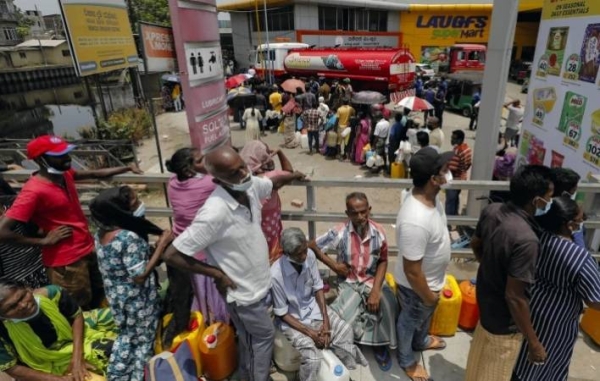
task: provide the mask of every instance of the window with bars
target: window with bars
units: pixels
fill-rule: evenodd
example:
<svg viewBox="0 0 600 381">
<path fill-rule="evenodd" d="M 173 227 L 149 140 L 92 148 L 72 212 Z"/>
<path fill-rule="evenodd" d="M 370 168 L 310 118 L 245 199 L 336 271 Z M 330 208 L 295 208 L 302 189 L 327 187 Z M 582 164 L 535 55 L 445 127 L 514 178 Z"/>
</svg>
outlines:
<svg viewBox="0 0 600 381">
<path fill-rule="evenodd" d="M 267 18 L 269 31 L 283 31 L 294 30 L 294 6 L 286 6 L 271 10 L 267 10 Z M 265 12 L 259 10 L 258 13 L 254 12 L 247 13 L 249 18 L 250 18 L 253 31 L 265 31 Z M 258 26 L 257 23 L 257 15 L 258 17 Z"/>
<path fill-rule="evenodd" d="M 319 13 L 319 30 L 326 30 L 360 31 L 379 32 L 387 32 L 387 11 L 371 10 L 360 8 L 333 7 L 331 6 L 319 6 L 318 15 Z"/>
</svg>

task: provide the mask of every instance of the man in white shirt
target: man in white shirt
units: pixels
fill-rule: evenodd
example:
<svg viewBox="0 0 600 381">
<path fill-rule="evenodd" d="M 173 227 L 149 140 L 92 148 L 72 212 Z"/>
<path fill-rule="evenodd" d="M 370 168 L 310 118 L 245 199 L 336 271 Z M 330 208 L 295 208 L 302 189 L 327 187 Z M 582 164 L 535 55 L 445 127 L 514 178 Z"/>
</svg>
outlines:
<svg viewBox="0 0 600 381">
<path fill-rule="evenodd" d="M 164 253 L 163 258 L 168 265 L 187 271 L 212 277 L 221 293 L 226 297 L 229 312 L 239 337 L 239 378 L 250 381 L 267 381 L 269 377 L 274 335 L 274 328 L 268 312 L 266 298 L 271 286 L 269 271 L 268 246 L 261 228 L 261 201 L 270 197 L 272 192 L 295 179 L 301 179 L 305 176 L 298 172 L 284 174 L 270 179 L 254 177 L 238 153 L 227 145 L 209 152 L 205 158 L 205 167 L 219 185 L 198 212 L 193 222 L 173 243 Z M 205 251 L 208 260 L 206 264 L 192 257 L 199 251 Z"/>
<path fill-rule="evenodd" d="M 521 105 L 521 101 L 517 99 L 506 104 L 504 106 L 508 111 L 508 115 L 506 123 L 506 127 L 504 135 L 505 140 L 510 146 L 514 145 L 514 138 L 518 135 L 519 131 L 519 124 L 522 122 L 524 114 L 524 109 Z"/>
<path fill-rule="evenodd" d="M 388 120 L 381 115 L 379 120 L 376 124 L 374 133 L 375 139 L 375 149 L 377 154 L 383 158 L 384 166 L 387 166 L 387 156 L 385 151 L 386 149 L 387 141 L 390 129 L 390 124 Z"/>
<path fill-rule="evenodd" d="M 411 379 L 426 380 L 428 376 L 426 370 L 415 360 L 414 351 L 445 348 L 445 342 L 438 337 L 428 335 L 431 319 L 439 299 L 439 294 L 445 283 L 445 271 L 451 257 L 451 243 L 443 204 L 438 199 L 439 192 L 449 181 L 450 175 L 448 164 L 453 155 L 452 151 L 440 155 L 432 147 L 426 147 L 414 154 L 410 161 L 410 169 L 414 187 L 405 194 L 396 222 L 396 242 L 398 243 L 399 255 L 394 274 L 397 283 L 401 309 L 397 324 L 399 351 L 398 356 L 400 365 Z"/>
<path fill-rule="evenodd" d="M 427 119 L 427 128 L 430 130 L 429 135 L 429 144 L 439 152 L 441 151 L 442 145 L 445 139 L 445 135 L 440 127 L 440 123 L 438 117 L 431 117 Z"/>
</svg>

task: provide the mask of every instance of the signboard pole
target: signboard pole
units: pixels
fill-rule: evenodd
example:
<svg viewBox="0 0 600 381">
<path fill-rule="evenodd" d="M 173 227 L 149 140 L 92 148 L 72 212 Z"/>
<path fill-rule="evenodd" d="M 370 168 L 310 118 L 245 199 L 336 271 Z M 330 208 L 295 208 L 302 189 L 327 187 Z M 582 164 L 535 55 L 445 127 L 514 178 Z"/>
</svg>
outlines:
<svg viewBox="0 0 600 381">
<path fill-rule="evenodd" d="M 100 80 L 99 75 L 94 75 L 93 77 L 95 82 L 100 102 L 103 117 L 106 122 L 108 119 L 108 115 L 104 97 L 102 89 Z"/>
<path fill-rule="evenodd" d="M 504 0 L 495 2 L 492 13 L 492 24 L 486 59 L 482 90 L 482 98 L 478 123 L 478 128 L 471 176 L 471 180 L 491 180 L 492 178 L 495 155 L 491 154 L 496 151 L 503 105 L 505 97 L 507 80 L 514 37 L 519 7 L 519 0 Z M 483 192 L 470 191 L 467 206 L 467 211 L 470 216 L 478 216 L 483 206 L 477 198 L 482 196 Z"/>
<path fill-rule="evenodd" d="M 266 0 L 263 0 L 264 16 L 265 22 L 265 26 L 266 42 L 267 52 L 265 60 L 266 66 L 265 64 L 267 78 L 266 79 L 268 84 L 272 84 L 271 78 L 271 74 L 269 70 L 269 63 L 272 62 L 270 58 L 271 58 L 269 47 L 270 42 L 269 37 L 269 33 L 267 7 Z"/>
</svg>

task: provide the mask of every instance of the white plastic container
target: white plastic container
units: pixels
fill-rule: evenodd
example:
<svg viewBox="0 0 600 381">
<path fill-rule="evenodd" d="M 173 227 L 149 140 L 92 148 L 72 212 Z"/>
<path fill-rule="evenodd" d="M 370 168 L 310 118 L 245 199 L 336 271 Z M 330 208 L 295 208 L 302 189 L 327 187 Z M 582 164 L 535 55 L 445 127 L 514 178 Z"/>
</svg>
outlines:
<svg viewBox="0 0 600 381">
<path fill-rule="evenodd" d="M 306 135 L 301 135 L 300 144 L 301 142 L 301 148 L 304 149 L 308 149 L 309 147 L 308 135 L 304 134 Z"/>
<path fill-rule="evenodd" d="M 318 381 L 350 381 L 350 375 L 348 370 L 343 364 L 331 350 L 322 350 L 323 357 L 317 378 Z"/>
<path fill-rule="evenodd" d="M 299 370 L 301 363 L 301 354 L 293 347 L 289 341 L 281 331 L 280 329 L 275 329 L 274 350 L 274 361 L 277 367 L 283 371 L 288 372 L 296 372 Z"/>
</svg>

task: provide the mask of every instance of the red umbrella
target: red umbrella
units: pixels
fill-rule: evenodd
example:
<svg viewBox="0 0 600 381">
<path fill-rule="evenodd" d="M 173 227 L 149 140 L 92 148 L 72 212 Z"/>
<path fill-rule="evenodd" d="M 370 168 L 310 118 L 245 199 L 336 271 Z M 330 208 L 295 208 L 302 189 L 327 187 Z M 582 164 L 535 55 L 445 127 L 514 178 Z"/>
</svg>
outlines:
<svg viewBox="0 0 600 381">
<path fill-rule="evenodd" d="M 415 96 L 410 96 L 404 98 L 393 107 L 397 110 L 401 110 L 404 108 L 410 109 L 412 111 L 423 111 L 430 110 L 434 108 L 430 103 L 423 99 Z"/>
<path fill-rule="evenodd" d="M 303 90 L 305 89 L 305 84 L 303 81 L 296 79 L 288 79 L 281 84 L 281 86 L 284 90 L 293 94 L 296 94 L 296 88 L 299 87 Z"/>
<path fill-rule="evenodd" d="M 240 74 L 232 76 L 225 81 L 225 85 L 227 89 L 231 89 L 237 87 L 241 85 L 250 78 L 252 78 L 252 76 L 248 74 Z"/>
</svg>

